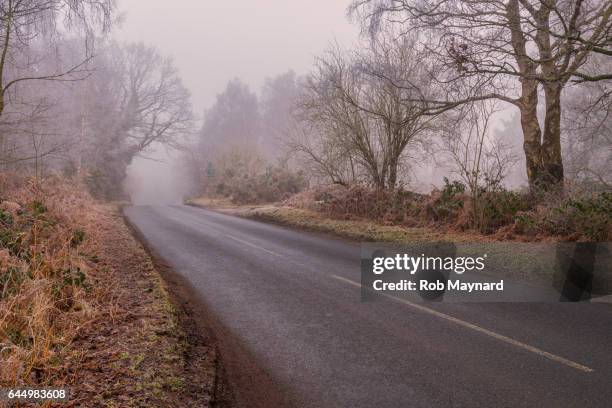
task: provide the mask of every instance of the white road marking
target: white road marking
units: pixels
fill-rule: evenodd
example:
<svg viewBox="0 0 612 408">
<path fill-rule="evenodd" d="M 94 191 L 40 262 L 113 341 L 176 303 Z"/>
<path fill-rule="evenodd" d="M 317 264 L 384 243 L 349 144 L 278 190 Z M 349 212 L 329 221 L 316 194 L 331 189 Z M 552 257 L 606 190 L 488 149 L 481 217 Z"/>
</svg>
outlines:
<svg viewBox="0 0 612 408">
<path fill-rule="evenodd" d="M 284 258 L 284 256 L 278 253 L 249 242 L 233 236 L 228 234 L 223 234 L 224 236 L 248 246 L 267 252 L 275 256 Z"/>
<path fill-rule="evenodd" d="M 446 320 L 504 342 L 514 346 L 531 352 L 580 371 L 588 373 L 595 370 L 586 366 L 564 358 L 506 336 L 484 328 L 477 325 L 454 317 L 427 307 L 416 303 L 383 293 L 380 294 L 384 296 L 418 310 Z M 334 278 L 357 287 L 361 288 L 361 284 L 357 282 L 335 275 L 330 275 Z"/>
<path fill-rule="evenodd" d="M 171 210 L 175 211 L 175 212 L 193 220 L 198 224 L 210 231 L 213 231 L 218 234 L 256 249 L 264 251 L 278 257 L 284 257 L 284 256 L 271 250 L 262 247 L 247 241 L 243 240 L 232 235 L 226 233 L 213 227 L 207 222 L 199 218 L 183 212 L 173 208 Z M 181 219 L 170 217 L 177 221 L 181 222 Z"/>
<path fill-rule="evenodd" d="M 312 270 L 308 265 L 304 264 L 282 254 L 276 252 L 272 250 L 259 246 L 250 242 L 226 233 L 213 227 L 207 222 L 197 217 L 190 214 L 185 213 L 175 208 L 171 208 L 171 210 L 176 212 L 176 213 L 191 219 L 195 222 L 208 230 L 216 232 L 218 234 L 256 249 L 264 251 L 273 255 L 277 257 L 283 258 L 292 263 L 296 265 L 307 269 Z M 176 221 L 181 222 L 183 219 L 172 217 L 168 217 Z"/>
</svg>

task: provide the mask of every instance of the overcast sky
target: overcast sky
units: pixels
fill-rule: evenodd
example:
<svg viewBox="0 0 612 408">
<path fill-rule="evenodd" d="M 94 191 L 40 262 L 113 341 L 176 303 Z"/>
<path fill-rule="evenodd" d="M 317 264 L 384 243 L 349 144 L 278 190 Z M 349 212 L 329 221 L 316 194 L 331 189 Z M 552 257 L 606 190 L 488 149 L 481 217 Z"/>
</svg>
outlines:
<svg viewBox="0 0 612 408">
<path fill-rule="evenodd" d="M 252 89 L 258 91 L 265 78 L 293 69 L 298 73 L 305 73 L 311 68 L 314 56 L 321 53 L 331 41 L 337 40 L 341 44 L 349 45 L 357 41 L 358 27 L 347 20 L 346 15 L 347 0 L 234 0 L 230 1 L 196 0 L 119 0 L 119 9 L 125 13 L 122 25 L 114 32 L 117 39 L 131 41 L 142 41 L 158 48 L 162 54 L 172 56 L 187 87 L 192 93 L 195 111 L 199 115 L 213 103 L 216 95 L 222 91 L 229 80 L 237 76 L 248 83 Z"/>
</svg>

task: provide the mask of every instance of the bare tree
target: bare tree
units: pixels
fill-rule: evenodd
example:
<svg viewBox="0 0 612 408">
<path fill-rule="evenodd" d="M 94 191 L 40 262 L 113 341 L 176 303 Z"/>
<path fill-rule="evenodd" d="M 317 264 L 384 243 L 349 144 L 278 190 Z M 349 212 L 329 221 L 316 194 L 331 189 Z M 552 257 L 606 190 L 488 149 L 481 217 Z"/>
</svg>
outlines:
<svg viewBox="0 0 612 408">
<path fill-rule="evenodd" d="M 15 90 L 17 84 L 27 81 L 67 81 L 81 79 L 88 73 L 85 66 L 92 56 L 91 44 L 94 32 L 99 29 L 105 32 L 110 26 L 114 0 L 91 1 L 87 0 L 4 0 L 0 5 L 0 116 L 4 113 L 9 93 Z M 42 41 L 48 49 L 53 50 L 52 42 L 72 28 L 83 34 L 86 55 L 79 61 L 63 67 L 60 62 L 55 70 L 41 71 L 41 60 L 46 56 L 39 52 L 32 54 L 31 46 L 37 41 Z"/>
<path fill-rule="evenodd" d="M 184 86 L 171 60 L 163 57 L 153 48 L 140 44 L 119 45 L 111 42 L 94 60 L 96 71 L 87 80 L 74 84 L 64 102 L 69 106 L 67 116 L 72 112 L 70 122 L 72 134 L 75 140 L 80 140 L 77 152 L 90 175 L 105 179 L 103 190 L 108 190 L 108 198 L 120 196 L 126 168 L 137 155 L 146 155 L 156 144 L 176 148 L 183 147 L 182 140 L 192 132 L 193 118 L 189 93 Z"/>
<path fill-rule="evenodd" d="M 487 101 L 479 101 L 462 106 L 461 111 L 447 124 L 447 128 L 442 134 L 442 151 L 446 159 L 450 159 L 452 169 L 467 186 L 470 194 L 470 204 L 475 228 L 484 228 L 486 220 L 482 212 L 482 196 L 490 192 L 495 192 L 502 188 L 502 183 L 508 172 L 515 163 L 516 159 L 511 150 L 491 136 L 491 120 L 497 108 L 495 102 Z"/>
<path fill-rule="evenodd" d="M 452 109 L 461 104 L 484 99 L 498 99 L 516 106 L 520 110 L 529 185 L 549 188 L 563 181 L 564 176 L 560 135 L 562 90 L 571 82 L 593 82 L 612 79 L 612 72 L 587 73 L 582 69 L 589 58 L 596 54 L 612 56 L 610 33 L 612 26 L 612 3 L 605 0 L 572 0 L 568 1 L 546 0 L 469 1 L 437 0 L 355 0 L 349 10 L 364 17 L 365 26 L 374 34 L 386 26 L 400 26 L 404 32 L 422 32 L 420 47 L 431 55 L 434 62 L 430 72 L 440 85 L 439 97 L 435 99 L 423 99 L 432 114 Z M 538 120 L 538 103 L 541 89 L 543 94 L 544 116 L 542 123 Z M 410 87 L 419 87 L 415 82 Z"/>
<path fill-rule="evenodd" d="M 51 157 L 56 157 L 68 148 L 66 140 L 60 130 L 55 119 L 56 111 L 53 104 L 46 98 L 46 91 L 39 88 L 35 90 L 25 86 L 20 93 L 28 100 L 35 100 L 28 103 L 15 101 L 12 105 L 14 109 L 10 116 L 11 120 L 3 120 L 0 124 L 0 166 L 8 171 L 30 170 L 33 164 L 34 174 L 38 180 L 42 174 L 43 161 Z M 32 94 L 36 91 L 36 97 Z"/>
<path fill-rule="evenodd" d="M 116 71 L 115 79 L 120 90 L 119 97 L 120 103 L 116 108 L 119 115 L 118 126 L 125 137 L 126 150 L 134 155 L 144 151 L 154 143 L 160 143 L 174 147 L 180 147 L 180 139 L 191 131 L 193 116 L 191 108 L 190 94 L 183 84 L 171 59 L 162 57 L 153 47 L 147 47 L 142 42 L 112 49 L 114 53 L 111 63 Z"/>
<path fill-rule="evenodd" d="M 399 177 L 398 173 L 405 161 L 404 156 L 410 143 L 414 148 L 420 137 L 427 133 L 432 134 L 436 126 L 436 117 L 424 114 L 422 105 L 417 98 L 430 91 L 430 80 L 423 69 L 418 54 L 415 50 L 415 41 L 411 36 L 380 36 L 368 44 L 368 48 L 358 56 L 358 69 L 364 73 L 364 80 L 369 84 L 362 101 L 350 100 L 356 107 L 367 112 L 379 123 L 382 154 L 382 166 L 387 187 L 392 189 L 396 187 Z M 420 83 L 417 96 L 415 90 L 401 85 L 412 82 Z M 400 84 L 399 88 L 393 84 Z"/>
<path fill-rule="evenodd" d="M 319 58 L 314 71 L 305 81 L 295 116 L 305 124 L 300 129 L 311 131 L 310 135 L 302 132 L 303 140 L 296 139 L 294 143 L 297 151 L 305 152 L 323 172 L 328 174 L 334 183 L 346 184 L 345 174 L 346 164 L 351 161 L 354 176 L 350 179 L 359 178 L 363 173 L 367 174 L 368 181 L 380 188 L 384 188 L 385 180 L 380 158 L 381 151 L 377 146 L 375 122 L 369 114 L 355 106 L 354 101 L 361 100 L 366 90 L 366 84 L 353 63 L 339 48 L 328 51 L 325 58 Z M 323 139 L 313 143 L 312 137 L 319 137 Z"/>
<path fill-rule="evenodd" d="M 308 121 L 315 130 L 315 134 L 328 139 L 323 143 L 314 144 L 335 159 L 339 152 L 348 160 L 355 179 L 365 172 L 368 176 L 370 183 L 380 189 L 396 187 L 400 178 L 400 173 L 407 147 L 425 132 L 432 130 L 432 117 L 424 114 L 418 102 L 407 102 L 414 94 L 409 88 L 396 86 L 381 77 L 392 78 L 394 83 L 402 83 L 408 78 L 421 83 L 423 89 L 427 89 L 427 78 L 417 79 L 421 74 L 418 59 L 413 52 L 412 43 L 406 36 L 398 40 L 388 37 L 372 43 L 362 53 L 356 54 L 347 53 L 338 48 L 330 50 L 325 57 L 319 59 L 314 72 L 307 80 L 299 108 L 301 119 Z M 321 164 L 330 162 L 317 154 L 310 143 L 298 147 Z M 346 166 L 326 166 L 335 171 Z"/>
<path fill-rule="evenodd" d="M 356 182 L 360 181 L 361 176 L 355 164 L 357 160 L 352 151 L 341 138 L 332 137 L 328 134 L 320 134 L 322 130 L 317 123 L 301 117 L 296 113 L 295 123 L 286 144 L 292 155 L 296 155 L 301 167 L 305 169 L 313 180 L 325 180 L 338 185 L 347 186 Z"/>
</svg>

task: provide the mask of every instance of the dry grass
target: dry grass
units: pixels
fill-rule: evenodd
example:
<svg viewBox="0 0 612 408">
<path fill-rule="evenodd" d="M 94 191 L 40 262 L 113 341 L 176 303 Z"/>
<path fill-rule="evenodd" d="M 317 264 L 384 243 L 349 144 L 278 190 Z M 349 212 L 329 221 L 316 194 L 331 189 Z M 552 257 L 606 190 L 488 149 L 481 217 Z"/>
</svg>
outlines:
<svg viewBox="0 0 612 408">
<path fill-rule="evenodd" d="M 201 197 L 197 197 L 199 198 L 194 198 L 187 201 L 187 204 L 198 206 L 205 208 L 215 209 L 219 209 L 240 208 L 241 206 L 233 203 L 229 198 L 219 198 Z"/>
<path fill-rule="evenodd" d="M 235 215 L 316 232 L 322 232 L 359 241 L 409 243 L 447 240 L 457 242 L 475 242 L 484 241 L 488 238 L 481 235 L 465 233 L 446 232 L 422 227 L 406 227 L 394 225 L 382 225 L 373 221 L 362 219 L 338 219 L 330 218 L 316 211 L 288 207 L 262 206 L 245 208 L 240 211 L 229 211 Z"/>
<path fill-rule="evenodd" d="M 110 287 L 96 288 L 91 287 L 91 277 L 94 273 L 93 261 L 86 254 L 94 254 L 95 236 L 90 234 L 95 218 L 89 197 L 82 193 L 66 192 L 67 186 L 54 179 L 44 190 L 30 181 L 23 180 L 24 185 L 18 188 L 16 179 L 4 180 L 1 190 L 3 197 L 10 197 L 12 201 L 3 201 L 0 205 L 2 212 L 2 240 L 0 252 L 2 292 L 0 303 L 0 333 L 2 364 L 0 368 L 0 382 L 4 385 L 53 384 L 62 383 L 62 357 L 79 330 L 95 319 L 99 309 L 100 299 L 104 298 Z M 81 226 L 89 227 L 85 231 Z"/>
<path fill-rule="evenodd" d="M 116 206 L 95 203 L 89 195 L 58 178 L 50 178 L 41 188 L 29 180 L 3 177 L 0 181 L 0 224 L 0 361 L 0 386 L 68 386 L 71 390 L 71 401 L 67 406 L 125 407 L 176 406 L 178 401 L 205 407 L 210 401 L 215 351 L 202 344 L 199 361 L 187 361 L 191 346 L 182 328 L 179 317 L 162 280 L 142 246 L 132 237 Z M 197 385 L 191 377 L 197 377 Z"/>
</svg>

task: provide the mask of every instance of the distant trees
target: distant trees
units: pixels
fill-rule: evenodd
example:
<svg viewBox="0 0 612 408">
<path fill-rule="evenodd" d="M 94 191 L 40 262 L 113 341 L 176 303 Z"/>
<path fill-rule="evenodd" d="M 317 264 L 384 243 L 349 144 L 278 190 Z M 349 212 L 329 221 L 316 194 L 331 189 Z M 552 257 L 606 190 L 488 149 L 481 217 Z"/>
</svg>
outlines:
<svg viewBox="0 0 612 408">
<path fill-rule="evenodd" d="M 289 139 L 289 135 L 294 131 L 294 121 L 293 114 L 295 106 L 300 90 L 300 84 L 299 79 L 295 73 L 291 70 L 274 77 L 266 79 L 262 88 L 259 104 L 260 108 L 261 122 L 259 144 L 260 150 L 264 156 L 272 160 L 279 159 L 283 160 L 287 158 L 287 144 Z"/>
<path fill-rule="evenodd" d="M 198 193 L 228 197 L 237 203 L 274 201 L 282 199 L 303 189 L 306 183 L 302 172 L 293 170 L 287 163 L 286 148 L 287 134 L 292 128 L 292 119 L 291 115 L 298 86 L 295 74 L 291 71 L 266 80 L 260 98 L 238 79 L 231 80 L 222 93 L 218 95 L 215 103 L 205 114 L 203 123 L 193 147 L 194 151 L 186 152 L 185 157 L 189 173 L 198 187 Z"/>
<path fill-rule="evenodd" d="M 464 103 L 486 99 L 498 99 L 516 106 L 520 110 L 528 179 L 532 187 L 551 188 L 564 180 L 564 173 L 561 149 L 561 117 L 563 90 L 574 83 L 588 83 L 612 79 L 612 73 L 595 66 L 590 73 L 582 68 L 595 55 L 611 56 L 610 33 L 612 29 L 612 3 L 604 0 L 540 1 L 525 0 L 456 2 L 451 0 L 433 1 L 359 0 L 352 4 L 351 11 L 363 17 L 364 25 L 374 35 L 387 27 L 397 27 L 405 33 L 420 33 L 419 48 L 426 51 L 433 62 L 429 74 L 438 83 L 440 92 L 436 98 L 420 98 L 432 113 L 446 111 Z M 543 100 L 543 120 L 539 121 L 537 104 Z M 419 83 L 413 82 L 411 86 L 418 89 Z"/>
<path fill-rule="evenodd" d="M 216 190 L 212 185 L 230 165 L 225 162 L 232 161 L 237 168 L 254 170 L 252 164 L 261 162 L 257 150 L 261 120 L 257 95 L 251 91 L 247 85 L 236 78 L 228 82 L 223 92 L 217 96 L 215 104 L 205 112 L 203 124 L 198 133 L 194 148 L 196 153 L 190 153 L 186 156 L 189 173 L 193 175 L 199 189 L 212 193 Z"/>
<path fill-rule="evenodd" d="M 199 139 L 200 151 L 207 155 L 218 154 L 223 150 L 240 147 L 246 149 L 253 149 L 258 146 L 261 120 L 257 95 L 250 90 L 248 86 L 238 79 L 233 79 L 227 85 L 224 91 L 218 95 L 215 104 L 206 112 Z"/>
</svg>

